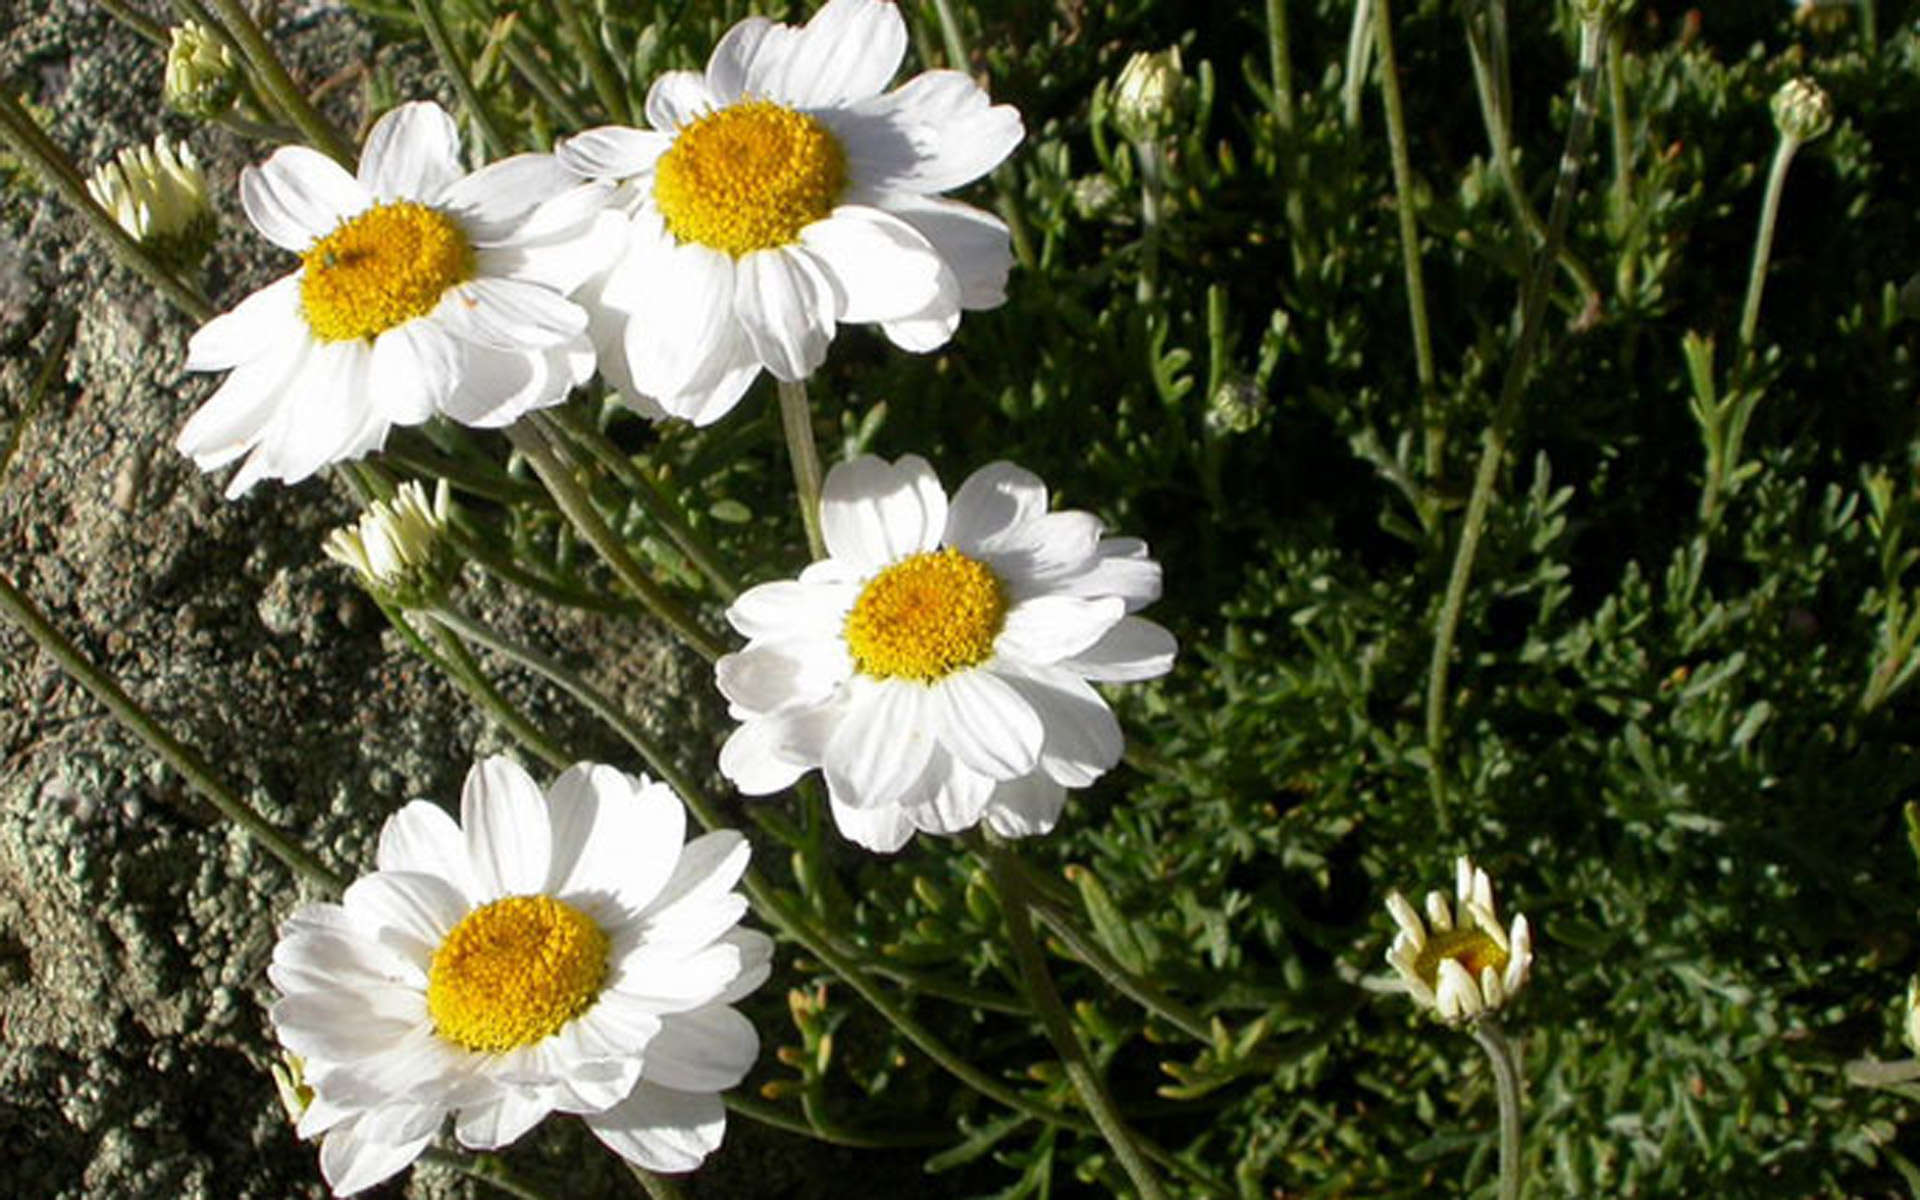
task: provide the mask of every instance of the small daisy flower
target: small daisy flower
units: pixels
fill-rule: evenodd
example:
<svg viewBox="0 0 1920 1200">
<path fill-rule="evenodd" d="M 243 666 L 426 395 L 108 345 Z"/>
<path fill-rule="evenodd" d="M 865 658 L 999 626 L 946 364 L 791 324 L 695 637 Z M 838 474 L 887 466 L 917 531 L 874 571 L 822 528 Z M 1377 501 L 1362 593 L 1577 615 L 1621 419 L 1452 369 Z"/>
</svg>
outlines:
<svg viewBox="0 0 1920 1200">
<path fill-rule="evenodd" d="M 657 1171 L 689 1171 L 720 1144 L 726 1119 L 719 1091 L 737 1085 L 758 1055 L 758 1034 L 732 1006 L 767 977 L 772 943 L 763 933 L 735 928 L 747 904 L 733 889 L 745 868 L 749 847 L 736 831 L 717 831 L 685 842 L 685 808 L 666 786 L 595 764 L 579 764 L 559 777 L 546 794 L 512 761 L 497 757 L 477 764 L 466 781 L 458 824 L 435 804 L 416 800 L 388 819 L 380 837 L 376 870 L 350 886 L 339 903 L 308 904 L 285 922 L 268 975 L 282 995 L 269 1014 L 285 1050 L 300 1057 L 305 1100 L 297 1126 L 301 1137 L 319 1137 L 321 1170 L 337 1196 L 367 1188 L 409 1166 L 453 1113 L 461 1145 L 488 1150 L 512 1142 L 553 1111 L 579 1114 L 604 1143 L 632 1162 Z"/>
<path fill-rule="evenodd" d="M 419 101 L 395 108 L 373 125 L 354 176 L 317 150 L 288 146 L 240 176 L 241 199 L 249 220 L 267 239 L 301 257 L 300 267 L 203 326 L 190 340 L 187 370 L 232 372 L 184 426 L 176 445 L 206 471 L 245 459 L 226 491 L 235 497 L 261 478 L 300 481 L 327 464 L 358 457 L 382 446 L 390 427 L 419 424 L 438 414 L 471 426 L 504 426 L 531 409 L 557 403 L 593 372 L 584 311 L 564 297 L 591 269 L 586 237 L 604 206 L 603 189 L 582 185 L 549 155 L 521 155 L 464 174 L 454 122 L 438 105 Z"/>
<path fill-rule="evenodd" d="M 654 82 L 645 107 L 651 130 L 606 126 L 569 139 L 556 150 L 561 160 L 586 177 L 620 182 L 612 202 L 627 213 L 632 234 L 625 253 L 579 295 L 590 313 L 602 371 L 641 412 L 710 424 L 733 407 L 762 368 L 787 381 L 803 380 L 821 364 L 838 323 L 877 323 L 896 346 L 921 353 L 945 344 L 958 326 L 961 311 L 1001 305 L 1011 258 L 1007 228 L 990 214 L 940 196 L 993 170 L 1024 136 L 1019 116 L 957 70 L 926 71 L 891 91 L 883 91 L 901 65 L 909 34 L 895 4 L 881 0 L 829 0 L 803 28 L 750 17 L 722 37 L 704 72 L 672 71 Z"/>
<path fill-rule="evenodd" d="M 1503 929 L 1497 918 L 1489 876 L 1463 856 L 1457 860 L 1456 898 L 1452 907 L 1442 891 L 1427 894 L 1425 922 L 1400 892 L 1390 893 L 1386 904 L 1400 930 L 1385 957 L 1415 1001 L 1443 1021 L 1455 1024 L 1470 1022 L 1502 1008 L 1526 983 L 1532 962 L 1530 929 L 1525 916 L 1515 916 L 1510 929 Z"/>
<path fill-rule="evenodd" d="M 1138 539 L 1104 537 L 1100 521 L 1084 511 L 1048 512 L 1048 490 L 1038 477 L 1009 463 L 990 464 L 969 477 L 951 502 L 926 461 L 910 455 L 893 464 L 867 455 L 836 466 L 825 480 L 820 509 L 828 555 L 798 577 L 750 588 L 727 612 L 728 619 L 751 643 L 716 663 L 717 681 L 740 725 L 722 748 L 720 768 L 745 794 L 767 794 L 786 788 L 808 769 L 822 768 L 837 825 L 845 836 L 877 852 L 896 851 L 916 830 L 954 834 L 984 821 L 1006 837 L 1047 832 L 1059 818 L 1066 788 L 1085 788 L 1119 761 L 1124 743 L 1117 719 L 1091 683 L 1145 680 L 1169 671 L 1177 646 L 1165 628 L 1132 613 L 1160 595 L 1161 571 Z"/>
<path fill-rule="evenodd" d="M 431 504 L 418 481 L 403 482 L 390 500 L 374 500 L 354 524 L 335 529 L 323 543 L 324 554 L 354 571 L 366 588 L 404 603 L 433 595 L 441 588 L 453 565 L 444 536 L 450 513 L 450 492 L 445 479 L 438 483 Z"/>
</svg>

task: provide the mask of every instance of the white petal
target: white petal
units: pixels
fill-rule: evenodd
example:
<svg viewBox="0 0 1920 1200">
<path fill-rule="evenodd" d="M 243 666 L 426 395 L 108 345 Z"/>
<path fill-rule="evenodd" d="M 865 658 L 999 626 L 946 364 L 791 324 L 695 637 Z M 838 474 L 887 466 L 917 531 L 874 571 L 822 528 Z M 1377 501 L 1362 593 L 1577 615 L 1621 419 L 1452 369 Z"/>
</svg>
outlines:
<svg viewBox="0 0 1920 1200">
<path fill-rule="evenodd" d="M 756 60 L 748 81 L 748 90 L 802 108 L 837 106 L 879 94 L 898 70 L 907 47 L 908 33 L 896 5 L 885 0 L 829 0 L 792 39 L 769 71 L 761 69 L 762 60 Z"/>
<path fill-rule="evenodd" d="M 654 131 L 671 134 L 722 106 L 722 102 L 712 93 L 701 73 L 683 70 L 668 72 L 658 77 L 649 90 L 645 106 L 645 114 Z"/>
<path fill-rule="evenodd" d="M 929 767 L 929 774 L 937 774 L 932 797 L 928 802 L 912 806 L 908 811 L 918 828 L 929 833 L 948 834 L 962 832 L 977 825 L 990 803 L 998 785 L 995 779 L 955 761 L 943 751 Z"/>
<path fill-rule="evenodd" d="M 952 499 L 943 540 L 946 544 L 972 556 L 991 547 L 1010 530 L 1047 514 L 1048 494 L 1044 481 L 1030 471 L 1000 460 L 974 471 Z"/>
<path fill-rule="evenodd" d="M 239 180 L 243 208 L 252 223 L 266 238 L 285 249 L 303 254 L 317 240 L 332 232 L 342 221 L 363 211 L 372 201 L 366 190 L 335 161 L 316 150 L 301 146 L 285 146 L 275 152 L 263 165 L 244 169 Z"/>
<path fill-rule="evenodd" d="M 463 787 L 461 820 L 468 856 L 481 897 L 488 899 L 536 893 L 546 878 L 551 856 L 551 829 L 542 792 L 525 770 L 509 758 L 494 756 L 474 764 Z"/>
<path fill-rule="evenodd" d="M 1065 802 L 1065 789 L 1041 771 L 1024 778 L 1001 784 L 997 787 L 987 809 L 986 820 L 991 829 L 1005 837 L 1026 837 L 1048 833 L 1055 827 Z"/>
<path fill-rule="evenodd" d="M 761 1047 L 756 1030 L 739 1012 L 727 1006 L 714 1006 L 664 1017 L 659 1036 L 648 1045 L 645 1057 L 645 1077 L 654 1084 L 691 1092 L 718 1092 L 738 1085 L 753 1065 Z"/>
<path fill-rule="evenodd" d="M 630 1162 L 652 1171 L 681 1172 L 693 1170 L 722 1143 L 725 1127 L 725 1109 L 717 1094 L 676 1091 L 642 1081 L 625 1101 L 603 1112 L 585 1115 L 583 1119 L 601 1141 Z"/>
<path fill-rule="evenodd" d="M 982 552 L 984 558 L 1008 584 L 1014 595 L 1021 598 L 1065 589 L 1064 582 L 1094 568 L 1103 525 L 1089 513 L 1071 510 L 1045 514 L 1006 531 Z"/>
<path fill-rule="evenodd" d="M 758 988 L 769 977 L 774 944 L 770 936 L 757 930 L 736 927 L 719 940 L 733 947 L 737 951 L 739 975 L 714 999 L 713 1003 L 727 1005 L 737 1003 Z"/>
<path fill-rule="evenodd" d="M 870 851 L 889 854 L 898 851 L 913 835 L 917 828 L 905 809 L 898 805 L 889 805 L 873 808 L 856 808 L 832 797 L 830 806 L 836 825 L 843 836 Z"/>
<path fill-rule="evenodd" d="M 1060 666 L 1096 682 L 1129 682 L 1155 678 L 1171 671 L 1178 644 L 1169 632 L 1154 622 L 1136 616 L 1126 616 L 1090 647 L 1059 662 Z"/>
<path fill-rule="evenodd" d="M 1019 111 L 1008 105 L 993 106 L 987 93 L 967 75 L 954 69 L 923 72 L 888 94 L 861 100 L 850 115 L 858 124 L 842 122 L 856 179 L 867 187 L 923 194 L 949 191 L 982 177 L 1006 159 L 1024 137 Z M 889 144 L 883 129 L 911 146 L 910 162 L 899 146 Z"/>
<path fill-rule="evenodd" d="M 708 365 L 715 347 L 736 323 L 733 316 L 734 260 L 701 245 L 675 246 L 655 216 L 644 215 L 633 223 L 627 254 L 616 264 L 603 292 L 604 304 L 629 315 L 624 344 L 635 389 L 655 397 L 677 396 L 690 387 Z"/>
<path fill-rule="evenodd" d="M 523 153 L 494 162 L 451 183 L 439 199 L 438 207 L 451 215 L 476 246 L 490 246 L 512 238 L 527 223 L 532 213 L 546 202 L 579 187 L 579 179 L 553 154 Z"/>
<path fill-rule="evenodd" d="M 1011 780 L 1030 773 L 1037 765 L 1044 738 L 1043 724 L 1034 709 L 1012 686 L 985 670 L 967 670 L 954 673 L 928 689 L 943 744 L 968 768 L 995 780 Z"/>
<path fill-rule="evenodd" d="M 899 680 L 874 681 L 857 675 L 848 690 L 847 710 L 825 747 L 823 767 L 831 794 L 852 807 L 867 808 L 896 804 L 919 778 L 937 739 L 927 708 L 927 689 L 916 683 Z"/>
<path fill-rule="evenodd" d="M 478 900 L 478 887 L 467 854 L 465 840 L 460 828 L 448 814 L 436 804 L 419 799 L 408 804 L 388 818 L 382 829 L 376 853 L 376 867 L 382 871 L 412 872 L 433 875 L 447 882 L 471 902 Z"/>
<path fill-rule="evenodd" d="M 652 168 L 659 157 L 672 143 L 671 135 L 662 132 L 610 125 L 587 130 L 563 140 L 554 148 L 558 161 L 569 170 L 588 178 L 618 180 L 638 175 Z"/>
<path fill-rule="evenodd" d="M 493 1102 L 468 1107 L 457 1114 L 456 1135 L 461 1145 L 473 1150 L 491 1150 L 512 1143 L 534 1126 L 551 1111 L 551 1105 L 537 1095 L 509 1088 L 503 1090 Z"/>
<path fill-rule="evenodd" d="M 842 584 L 819 584 L 788 580 L 780 580 L 754 586 L 738 596 L 726 612 L 727 619 L 736 631 L 750 639 L 782 640 L 802 636 L 836 636 L 858 592 L 857 586 Z"/>
<path fill-rule="evenodd" d="M 1052 582 L 1051 586 L 1063 594 L 1086 596 L 1118 595 L 1125 601 L 1129 612 L 1135 612 L 1158 599 L 1161 593 L 1162 571 L 1159 563 L 1149 558 L 1146 543 L 1135 537 L 1100 538 L 1096 547 L 1094 558 L 1081 569 Z"/>
<path fill-rule="evenodd" d="M 1066 787 L 1085 787 L 1119 762 L 1124 749 L 1124 738 L 1118 722 L 1104 700 L 1087 683 L 1066 671 L 1041 667 L 1006 674 L 1005 678 L 1033 707 L 1046 731 L 1039 764 L 1048 776 Z"/>
<path fill-rule="evenodd" d="M 454 342 L 431 321 L 414 320 L 388 330 L 375 339 L 371 354 L 369 390 L 386 421 L 405 427 L 420 424 L 435 414 L 451 394 L 461 369 L 461 354 Z"/>
<path fill-rule="evenodd" d="M 544 891 L 563 896 L 579 893 L 607 894 L 626 909 L 636 913 L 650 905 L 673 874 L 685 839 L 686 817 L 684 805 L 665 784 L 639 781 L 609 766 L 582 763 L 559 777 L 547 796 L 555 831 L 554 858 Z"/>
<path fill-rule="evenodd" d="M 747 338 L 759 360 L 775 377 L 789 381 L 803 380 L 822 364 L 832 336 L 837 301 L 831 284 L 812 255 L 781 247 L 747 254 L 735 263 L 733 305 Z"/>
<path fill-rule="evenodd" d="M 1023 663 L 1056 663 L 1087 651 L 1123 620 L 1125 613 L 1124 603 L 1117 598 L 1089 599 L 1068 596 L 1044 595 L 1016 603 L 1006 614 L 1002 629 L 995 641 L 995 652 Z"/>
<path fill-rule="evenodd" d="M 595 361 L 591 346 L 584 337 L 546 349 L 502 350 L 470 342 L 459 343 L 465 364 L 455 388 L 442 405 L 442 413 L 457 423 L 477 428 L 499 428 L 510 424 L 528 412 L 563 402 L 571 391 L 590 377 Z"/>
<path fill-rule="evenodd" d="M 646 915 L 652 920 L 673 920 L 677 910 L 696 908 L 710 903 L 730 892 L 745 871 L 752 849 L 742 835 L 732 830 L 716 830 L 690 840 L 681 850 L 672 875 L 655 896 Z"/>
<path fill-rule="evenodd" d="M 808 770 L 818 767 L 839 717 L 838 706 L 825 706 L 746 720 L 726 741 L 719 756 L 720 771 L 745 795 L 766 795 L 786 789 Z"/>
<path fill-rule="evenodd" d="M 434 311 L 433 318 L 444 322 L 452 334 L 484 346 L 516 351 L 553 347 L 581 337 L 586 331 L 586 315 L 579 307 L 547 287 L 512 279 L 479 277 L 449 288 Z"/>
<path fill-rule="evenodd" d="M 684 1012 L 712 1003 L 740 972 L 740 953 L 730 944 L 716 943 L 690 953 L 684 943 L 654 945 L 651 941 L 642 944 L 618 963 L 607 982 L 607 988 L 646 1002 L 658 1013 Z"/>
<path fill-rule="evenodd" d="M 367 1130 L 377 1126 L 381 1117 L 377 1109 L 329 1131 L 322 1142 L 320 1153 L 321 1172 L 336 1196 L 346 1196 L 365 1190 L 403 1170 L 415 1160 L 432 1140 L 432 1135 L 401 1143 L 385 1143 L 369 1138 Z"/>
<path fill-rule="evenodd" d="M 1009 231 L 1000 218 L 964 203 L 939 197 L 891 194 L 876 203 L 915 229 L 929 243 L 954 274 L 959 290 L 960 307 L 969 310 L 991 309 L 1005 303 L 1007 279 L 1013 262 Z"/>
<path fill-rule="evenodd" d="M 837 301 L 837 320 L 846 323 L 882 322 L 920 315 L 941 299 L 941 261 L 931 244 L 908 224 L 876 208 L 842 204 L 829 217 L 803 228 L 798 240 L 824 264 Z"/>
<path fill-rule="evenodd" d="M 364 445 L 365 429 L 372 408 L 368 385 L 371 353 L 364 341 L 314 343 L 301 366 L 290 377 L 248 463 L 229 485 L 228 495 L 237 495 L 258 478 L 277 478 L 290 483 L 299 482 L 330 463 L 351 457 L 356 447 Z"/>
<path fill-rule="evenodd" d="M 181 452 L 192 456 L 202 471 L 218 468 L 257 446 L 276 414 L 282 395 L 305 366 L 311 343 L 304 340 L 278 346 L 267 356 L 241 364 L 189 418 L 174 442 Z"/>
<path fill-rule="evenodd" d="M 758 62 L 761 73 L 770 73 L 776 63 L 782 59 L 798 33 L 797 29 L 760 17 L 750 17 L 733 26 L 714 47 L 705 72 L 705 83 L 713 99 L 720 104 L 732 104 L 747 90 L 749 77 Z"/>
<path fill-rule="evenodd" d="M 371 128 L 361 153 L 357 177 L 362 186 L 378 200 L 405 199 L 430 202 L 462 174 L 458 131 L 452 118 L 431 100 L 405 103 L 383 115 Z"/>
<path fill-rule="evenodd" d="M 821 524 L 829 553 L 866 571 L 876 571 L 910 555 L 937 549 L 947 521 L 948 502 L 936 475 L 924 459 L 908 454 L 892 465 L 874 456 L 862 456 L 835 465 L 828 473 L 822 489 Z"/>
<path fill-rule="evenodd" d="M 761 713 L 796 706 L 811 707 L 826 701 L 851 674 L 854 666 L 843 641 L 833 637 L 755 643 L 742 651 L 723 656 L 715 665 L 715 678 L 720 691 L 732 704 L 748 712 Z"/>
<path fill-rule="evenodd" d="M 433 874 L 381 871 L 363 877 L 347 888 L 341 903 L 351 914 L 378 927 L 382 944 L 399 949 L 424 964 L 469 910 L 467 898 L 444 880 Z"/>
<path fill-rule="evenodd" d="M 190 338 L 185 370 L 204 371 L 225 369 L 285 352 L 285 342 L 310 337 L 302 316 L 300 294 L 302 272 L 296 271 L 251 294 L 236 307 L 207 321 Z"/>
</svg>

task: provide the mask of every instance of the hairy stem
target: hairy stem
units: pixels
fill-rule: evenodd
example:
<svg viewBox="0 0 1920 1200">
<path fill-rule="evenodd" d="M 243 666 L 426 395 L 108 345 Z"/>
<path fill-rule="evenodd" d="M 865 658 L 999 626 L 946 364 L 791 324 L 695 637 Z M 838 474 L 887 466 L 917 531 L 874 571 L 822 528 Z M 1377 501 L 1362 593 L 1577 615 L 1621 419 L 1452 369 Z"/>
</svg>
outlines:
<svg viewBox="0 0 1920 1200">
<path fill-rule="evenodd" d="M 1421 414 L 1425 430 L 1425 466 L 1429 479 L 1442 474 L 1445 432 L 1439 416 L 1427 299 L 1425 290 L 1408 137 L 1393 38 L 1390 0 L 1372 0 L 1374 33 L 1380 58 L 1380 84 L 1387 125 L 1410 324 L 1414 345 Z"/>
<path fill-rule="evenodd" d="M 1473 1026 L 1473 1036 L 1487 1054 L 1495 1081 L 1500 1115 L 1499 1138 L 1500 1175 L 1498 1193 L 1500 1200 L 1519 1200 L 1523 1183 L 1521 1159 L 1522 1135 L 1521 1110 L 1521 1071 L 1512 1046 L 1497 1023 L 1490 1019 L 1483 1019 Z"/>
<path fill-rule="evenodd" d="M 318 110 L 294 81 L 254 20 L 240 0 L 211 0 L 223 26 L 251 67 L 261 86 L 314 146 L 352 170 L 355 157 L 353 148 L 340 133 Z"/>
<path fill-rule="evenodd" d="M 1739 340 L 1743 348 L 1751 347 L 1757 331 L 1766 279 L 1785 181 L 1793 159 L 1801 143 L 1798 139 L 1783 133 L 1778 142 L 1767 179 L 1751 260 L 1750 273 L 1743 306 Z"/>
<path fill-rule="evenodd" d="M 777 385 L 783 434 L 789 453 L 797 498 L 801 512 L 811 557 L 816 561 L 828 557 L 821 524 L 820 503 L 822 472 L 819 454 L 813 431 L 810 408 L 805 383 L 780 380 Z"/>
</svg>

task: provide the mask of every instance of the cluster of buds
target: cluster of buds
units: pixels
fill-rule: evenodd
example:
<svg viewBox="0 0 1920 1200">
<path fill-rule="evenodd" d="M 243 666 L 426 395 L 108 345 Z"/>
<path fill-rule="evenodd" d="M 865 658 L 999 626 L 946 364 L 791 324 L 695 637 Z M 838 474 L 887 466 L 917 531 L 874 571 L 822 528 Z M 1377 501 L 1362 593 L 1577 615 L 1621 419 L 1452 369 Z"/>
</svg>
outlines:
<svg viewBox="0 0 1920 1200">
<path fill-rule="evenodd" d="M 356 523 L 332 531 L 322 547 L 327 556 L 352 569 L 375 595 L 411 608 L 437 600 L 452 570 L 451 556 L 443 536 L 451 507 L 446 481 L 440 482 L 431 505 L 419 483 L 410 481 L 401 485 L 390 500 L 372 502 Z"/>
<path fill-rule="evenodd" d="M 1137 52 L 1125 64 L 1115 84 L 1110 104 L 1115 124 L 1126 138 L 1135 143 L 1155 142 L 1173 132 L 1187 104 L 1187 85 L 1178 46 L 1159 52 Z"/>
<path fill-rule="evenodd" d="M 1830 129 L 1834 115 L 1832 101 L 1828 94 L 1809 78 L 1797 77 L 1782 85 L 1772 97 L 1771 106 L 1774 124 L 1782 137 L 1800 145 L 1817 139 Z"/>
<path fill-rule="evenodd" d="M 212 120 L 232 106 L 238 94 L 239 72 L 231 50 L 224 42 L 198 23 L 190 21 L 172 29 L 164 76 L 163 97 L 168 106 L 185 115 Z"/>
<path fill-rule="evenodd" d="M 1386 956 L 1414 1001 L 1446 1023 L 1471 1023 L 1502 1008 L 1526 983 L 1532 962 L 1531 934 L 1525 916 L 1516 916 L 1510 928 L 1503 928 L 1497 917 L 1489 876 L 1463 856 L 1457 860 L 1454 903 L 1440 890 L 1427 894 L 1425 920 L 1397 890 L 1389 895 L 1387 905 L 1400 930 Z"/>
<path fill-rule="evenodd" d="M 126 148 L 94 172 L 87 182 L 88 191 L 119 225 L 156 256 L 178 267 L 195 266 L 213 243 L 215 224 L 202 171 L 188 147 L 170 143 L 163 135 L 148 146 Z"/>
</svg>

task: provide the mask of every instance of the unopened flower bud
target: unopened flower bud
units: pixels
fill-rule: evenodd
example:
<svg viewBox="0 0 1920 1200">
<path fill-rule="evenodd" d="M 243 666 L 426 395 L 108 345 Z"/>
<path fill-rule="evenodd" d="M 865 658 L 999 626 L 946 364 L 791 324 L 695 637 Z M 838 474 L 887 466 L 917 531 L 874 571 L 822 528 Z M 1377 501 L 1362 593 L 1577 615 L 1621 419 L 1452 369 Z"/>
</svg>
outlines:
<svg viewBox="0 0 1920 1200">
<path fill-rule="evenodd" d="M 162 94 L 168 106 L 186 115 L 206 119 L 217 117 L 232 105 L 238 93 L 239 71 L 231 51 L 225 43 L 196 22 L 189 21 L 172 29 Z"/>
<path fill-rule="evenodd" d="M 1178 46 L 1164 51 L 1135 53 L 1125 65 L 1115 85 L 1112 106 L 1115 122 L 1125 137 L 1136 142 L 1152 141 L 1164 136 L 1173 128 L 1182 110 L 1186 85 Z"/>
<path fill-rule="evenodd" d="M 420 484 L 410 481 L 401 485 L 392 499 L 372 502 L 355 524 L 333 530 L 322 547 L 327 556 L 354 570 L 368 589 L 404 605 L 416 605 L 432 601 L 445 584 L 451 566 L 443 535 L 451 506 L 446 483 L 441 480 L 431 506 Z"/>
<path fill-rule="evenodd" d="M 1268 408 L 1267 398 L 1251 379 L 1229 374 L 1214 391 L 1209 400 L 1204 418 L 1207 430 L 1216 435 L 1242 434 L 1251 432 L 1259 426 Z"/>
<path fill-rule="evenodd" d="M 1106 174 L 1091 174 L 1074 179 L 1069 187 L 1068 196 L 1076 215 L 1082 220 L 1091 221 L 1104 217 L 1119 204 L 1121 197 L 1119 186 Z"/>
<path fill-rule="evenodd" d="M 188 147 L 174 145 L 160 137 L 150 146 L 123 148 L 114 160 L 102 165 L 88 180 L 88 191 L 118 224 L 154 254 L 176 266 L 195 266 L 210 246 L 216 228 L 203 174 Z"/>
<path fill-rule="evenodd" d="M 1816 139 L 1829 130 L 1833 120 L 1833 107 L 1829 95 L 1809 78 L 1799 77 L 1788 81 L 1777 90 L 1770 102 L 1775 125 L 1783 137 L 1802 143 Z"/>
</svg>

